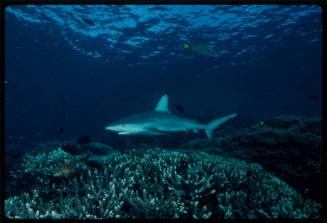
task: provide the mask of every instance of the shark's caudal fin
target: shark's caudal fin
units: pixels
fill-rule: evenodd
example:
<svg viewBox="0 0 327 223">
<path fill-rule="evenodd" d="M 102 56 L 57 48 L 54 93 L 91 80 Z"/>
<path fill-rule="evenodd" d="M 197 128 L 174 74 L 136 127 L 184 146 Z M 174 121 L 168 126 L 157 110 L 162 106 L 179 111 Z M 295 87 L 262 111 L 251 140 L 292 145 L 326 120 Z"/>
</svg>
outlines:
<svg viewBox="0 0 327 223">
<path fill-rule="evenodd" d="M 212 139 L 213 137 L 213 133 L 214 129 L 215 129 L 222 124 L 230 119 L 235 117 L 237 114 L 238 113 L 234 113 L 229 115 L 228 115 L 217 119 L 210 122 L 206 125 L 205 132 L 209 139 Z"/>
<path fill-rule="evenodd" d="M 168 97 L 166 94 L 162 96 L 157 105 L 155 109 L 155 111 L 166 112 L 170 113 L 170 111 L 168 109 Z"/>
</svg>

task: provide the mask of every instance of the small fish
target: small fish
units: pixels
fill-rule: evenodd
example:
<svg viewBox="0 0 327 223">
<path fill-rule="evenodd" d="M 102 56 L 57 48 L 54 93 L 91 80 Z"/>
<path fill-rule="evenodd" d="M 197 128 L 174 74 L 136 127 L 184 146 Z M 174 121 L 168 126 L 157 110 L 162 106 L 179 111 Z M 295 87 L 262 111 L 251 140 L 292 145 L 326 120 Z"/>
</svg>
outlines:
<svg viewBox="0 0 327 223">
<path fill-rule="evenodd" d="M 148 9 L 148 11 L 159 10 L 159 11 L 163 11 L 167 10 L 167 8 L 159 6 L 155 6 L 153 7 Z"/>
<path fill-rule="evenodd" d="M 70 175 L 70 174 L 75 172 L 76 169 L 71 162 L 70 162 L 62 164 L 54 173 L 53 176 L 58 177 L 62 176 L 66 176 Z"/>
<path fill-rule="evenodd" d="M 261 99 L 263 98 L 262 94 L 258 94 L 257 96 L 260 100 Z"/>
<path fill-rule="evenodd" d="M 283 110 L 288 111 L 289 109 L 289 107 L 287 106 L 283 106 Z"/>
<path fill-rule="evenodd" d="M 63 98 L 62 98 L 58 101 L 61 103 L 66 104 L 66 100 Z"/>
<path fill-rule="evenodd" d="M 264 125 L 274 128 L 287 128 L 292 124 L 288 122 L 280 119 L 275 118 L 273 119 L 262 121 L 261 120 L 260 125 Z"/>
<path fill-rule="evenodd" d="M 181 105 L 175 104 L 172 105 L 177 109 L 175 110 L 179 111 L 180 113 L 184 113 L 184 109 Z"/>
<path fill-rule="evenodd" d="M 304 91 L 305 89 L 306 88 L 302 85 L 303 86 L 299 86 L 294 89 L 297 91 Z"/>
<path fill-rule="evenodd" d="M 275 90 L 273 88 L 269 88 L 268 91 L 270 93 L 271 93 Z"/>
<path fill-rule="evenodd" d="M 126 98 L 120 98 L 120 101 L 124 102 L 128 102 L 129 100 Z"/>
<path fill-rule="evenodd" d="M 306 196 L 310 191 L 310 189 L 309 188 L 305 188 L 304 193 Z"/>
<path fill-rule="evenodd" d="M 213 48 L 206 45 L 199 44 L 193 45 L 184 44 L 184 48 L 189 49 L 193 51 L 197 52 L 201 54 L 214 57 L 218 57 L 218 55 L 214 49 Z"/>
<path fill-rule="evenodd" d="M 312 101 L 318 101 L 319 99 L 319 97 L 317 96 L 307 96 L 305 97 Z"/>
<path fill-rule="evenodd" d="M 85 23 L 93 26 L 94 25 L 95 25 L 93 21 L 89 19 L 85 18 L 82 17 L 82 19 Z"/>
</svg>

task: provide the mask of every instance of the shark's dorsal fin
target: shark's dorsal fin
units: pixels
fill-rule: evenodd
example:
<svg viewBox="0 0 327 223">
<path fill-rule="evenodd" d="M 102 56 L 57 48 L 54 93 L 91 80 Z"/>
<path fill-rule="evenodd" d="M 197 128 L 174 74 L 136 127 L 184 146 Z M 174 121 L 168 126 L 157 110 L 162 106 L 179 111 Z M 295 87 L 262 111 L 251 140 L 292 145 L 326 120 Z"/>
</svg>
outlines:
<svg viewBox="0 0 327 223">
<path fill-rule="evenodd" d="M 170 111 L 168 109 L 168 97 L 166 94 L 162 96 L 157 105 L 155 109 L 155 111 L 166 112 L 170 113 Z"/>
</svg>

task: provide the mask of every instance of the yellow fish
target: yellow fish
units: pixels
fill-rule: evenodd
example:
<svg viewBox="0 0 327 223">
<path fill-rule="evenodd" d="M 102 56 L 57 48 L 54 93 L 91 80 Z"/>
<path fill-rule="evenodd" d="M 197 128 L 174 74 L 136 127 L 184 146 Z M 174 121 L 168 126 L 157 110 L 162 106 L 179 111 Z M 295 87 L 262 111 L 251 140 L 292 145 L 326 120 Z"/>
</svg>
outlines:
<svg viewBox="0 0 327 223">
<path fill-rule="evenodd" d="M 193 45 L 184 44 L 184 47 L 185 49 L 189 49 L 204 55 L 215 57 L 219 56 L 218 55 L 214 49 L 213 48 L 206 45 L 199 44 Z"/>
<path fill-rule="evenodd" d="M 275 118 L 273 119 L 262 121 L 260 121 L 260 125 L 266 125 L 273 128 L 287 128 L 292 124 L 288 122 L 280 119 Z"/>
<path fill-rule="evenodd" d="M 76 168 L 74 167 L 72 163 L 68 162 L 70 163 L 65 163 L 60 166 L 54 173 L 53 176 L 57 177 L 62 176 L 66 176 L 70 174 L 75 172 Z"/>
</svg>

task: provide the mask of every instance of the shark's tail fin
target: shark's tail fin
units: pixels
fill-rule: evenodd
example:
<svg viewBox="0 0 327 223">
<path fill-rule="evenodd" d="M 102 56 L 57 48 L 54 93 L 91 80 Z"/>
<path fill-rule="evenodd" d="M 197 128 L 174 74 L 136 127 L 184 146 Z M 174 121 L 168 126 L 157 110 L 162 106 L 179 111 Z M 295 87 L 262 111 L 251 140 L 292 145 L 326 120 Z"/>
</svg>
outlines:
<svg viewBox="0 0 327 223">
<path fill-rule="evenodd" d="M 234 113 L 229 115 L 228 115 L 217 119 L 210 122 L 206 125 L 205 132 L 209 139 L 212 139 L 213 137 L 213 131 L 219 126 L 230 119 L 235 117 L 237 114 L 238 113 Z"/>
</svg>

